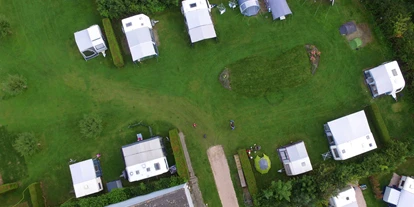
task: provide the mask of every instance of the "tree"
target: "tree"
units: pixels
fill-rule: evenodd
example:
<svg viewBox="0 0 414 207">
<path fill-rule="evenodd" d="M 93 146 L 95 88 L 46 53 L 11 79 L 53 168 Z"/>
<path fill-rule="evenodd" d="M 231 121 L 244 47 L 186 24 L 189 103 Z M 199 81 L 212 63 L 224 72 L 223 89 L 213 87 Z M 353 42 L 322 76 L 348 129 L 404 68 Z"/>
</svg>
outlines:
<svg viewBox="0 0 414 207">
<path fill-rule="evenodd" d="M 97 9 L 101 16 L 113 19 L 114 18 L 119 18 L 133 14 L 142 13 L 150 14 L 156 12 L 161 12 L 169 6 L 175 5 L 176 7 L 178 4 L 178 0 L 150 0 L 152 1 L 144 0 L 96 0 L 97 4 Z"/>
<path fill-rule="evenodd" d="M 37 142 L 34 134 L 29 132 L 23 132 L 25 133 L 18 134 L 17 138 L 14 143 L 13 145 L 14 149 L 18 152 L 23 156 L 29 156 L 34 154 L 37 150 Z"/>
<path fill-rule="evenodd" d="M 85 138 L 95 138 L 100 135 L 100 134 L 102 131 L 102 120 L 100 116 L 96 114 L 92 113 L 93 114 L 84 115 L 84 118 L 79 122 L 80 132 Z"/>
<path fill-rule="evenodd" d="M 4 37 L 12 33 L 10 24 L 8 20 L 2 15 L 0 15 L 0 38 Z"/>
<path fill-rule="evenodd" d="M 9 73 L 8 77 L 5 82 L 2 83 L 3 91 L 4 91 L 10 95 L 14 96 L 19 94 L 23 92 L 26 88 L 27 90 L 27 81 L 23 76 L 19 75 L 10 75 Z"/>
</svg>

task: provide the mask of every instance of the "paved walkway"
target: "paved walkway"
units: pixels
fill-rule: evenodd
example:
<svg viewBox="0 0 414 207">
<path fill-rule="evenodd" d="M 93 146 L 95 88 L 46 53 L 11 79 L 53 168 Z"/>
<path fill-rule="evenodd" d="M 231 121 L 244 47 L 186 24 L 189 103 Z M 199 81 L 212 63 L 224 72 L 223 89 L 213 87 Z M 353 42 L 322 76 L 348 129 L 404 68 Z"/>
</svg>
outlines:
<svg viewBox="0 0 414 207">
<path fill-rule="evenodd" d="M 354 186 L 356 198 L 358 206 L 359 207 L 367 207 L 367 205 L 363 195 L 362 191 L 358 186 Z"/>
<path fill-rule="evenodd" d="M 185 141 L 185 137 L 183 133 L 179 131 L 179 135 L 187 165 L 189 172 L 189 183 L 191 194 L 192 199 L 195 207 L 204 207 L 206 206 L 203 200 L 201 192 L 198 185 L 198 179 L 195 175 L 194 170 L 193 170 L 190 158 L 186 145 Z"/>
<path fill-rule="evenodd" d="M 391 178 L 389 185 L 387 186 L 398 186 L 399 184 L 399 182 L 401 178 L 401 176 L 397 175 L 399 174 L 393 173 L 392 180 Z"/>
</svg>

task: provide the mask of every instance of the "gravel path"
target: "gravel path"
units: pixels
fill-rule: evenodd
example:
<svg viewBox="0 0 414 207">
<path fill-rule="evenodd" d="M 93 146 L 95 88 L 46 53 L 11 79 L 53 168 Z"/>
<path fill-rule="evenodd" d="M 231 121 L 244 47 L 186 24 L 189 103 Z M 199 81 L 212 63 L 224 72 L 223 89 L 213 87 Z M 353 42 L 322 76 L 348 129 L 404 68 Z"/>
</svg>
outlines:
<svg viewBox="0 0 414 207">
<path fill-rule="evenodd" d="M 236 195 L 231 178 L 230 173 L 229 167 L 225 156 L 223 148 L 220 144 L 216 146 L 210 147 L 207 151 L 208 157 L 213 173 L 216 185 L 222 205 L 224 207 L 239 207 Z"/>
<path fill-rule="evenodd" d="M 198 179 L 195 175 L 194 170 L 193 170 L 189 154 L 186 147 L 185 138 L 184 134 L 181 132 L 179 132 L 180 141 L 184 152 L 184 154 L 189 172 L 189 182 L 191 194 L 192 199 L 195 207 L 205 207 L 205 206 L 201 192 L 198 185 Z"/>
</svg>

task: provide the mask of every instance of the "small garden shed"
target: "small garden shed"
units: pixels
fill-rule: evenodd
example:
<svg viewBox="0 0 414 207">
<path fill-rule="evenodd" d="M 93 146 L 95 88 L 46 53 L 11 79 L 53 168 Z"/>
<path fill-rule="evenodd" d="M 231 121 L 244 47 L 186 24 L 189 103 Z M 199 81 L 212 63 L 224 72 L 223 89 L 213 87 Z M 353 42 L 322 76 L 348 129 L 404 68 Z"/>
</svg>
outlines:
<svg viewBox="0 0 414 207">
<path fill-rule="evenodd" d="M 339 28 L 339 30 L 341 35 L 348 35 L 353 33 L 357 31 L 357 27 L 355 23 L 353 22 L 348 22 L 344 24 Z"/>
<path fill-rule="evenodd" d="M 248 16 L 252 16 L 256 15 L 259 11 L 260 9 L 260 5 L 258 1 L 259 0 L 238 0 L 240 10 L 243 15 Z"/>
</svg>

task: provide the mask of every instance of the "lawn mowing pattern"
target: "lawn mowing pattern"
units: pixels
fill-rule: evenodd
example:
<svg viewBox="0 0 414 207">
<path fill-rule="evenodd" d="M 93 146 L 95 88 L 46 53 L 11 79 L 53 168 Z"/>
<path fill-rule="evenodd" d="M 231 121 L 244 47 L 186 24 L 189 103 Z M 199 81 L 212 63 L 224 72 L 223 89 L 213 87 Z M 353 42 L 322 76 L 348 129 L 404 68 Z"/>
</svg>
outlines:
<svg viewBox="0 0 414 207">
<path fill-rule="evenodd" d="M 301 84 L 303 84 L 312 77 L 310 68 L 311 66 L 307 53 L 304 46 L 298 46 L 285 52 L 279 56 L 274 55 L 270 57 L 258 56 L 251 56 L 238 61 L 228 66 L 230 73 L 230 83 L 233 90 L 241 94 L 252 97 L 261 96 L 267 91 L 274 91 L 276 92 L 281 89 L 289 88 L 293 88 Z M 273 54 L 274 51 L 267 52 Z"/>
<path fill-rule="evenodd" d="M 357 0 L 339 2 L 333 7 L 322 2 L 288 0 L 289 6 L 296 13 L 283 21 L 271 21 L 268 13 L 254 17 L 243 17 L 238 10 L 229 10 L 223 15 L 212 12 L 220 42 L 205 40 L 190 48 L 183 17 L 178 8 L 172 8 L 166 12 L 154 15 L 159 22 L 156 27 L 161 42 L 159 58 L 147 60 L 138 65 L 126 60 L 124 70 L 115 70 L 111 59 L 100 56 L 88 62 L 83 61 L 74 41 L 73 33 L 102 21 L 96 10 L 94 2 L 78 0 L 67 1 L 39 0 L 28 1 L 18 0 L 10 1 L 0 0 L 0 12 L 9 17 L 14 32 L 11 37 L 1 42 L 0 57 L 0 77 L 18 73 L 28 78 L 29 89 L 23 94 L 0 102 L 0 123 L 13 132 L 32 131 L 37 134 L 42 144 L 42 150 L 26 160 L 28 174 L 21 180 L 24 187 L 34 182 L 42 181 L 48 205 L 55 206 L 74 196 L 69 193 L 72 187 L 68 164 L 70 158 L 80 160 L 92 158 L 98 153 L 102 153 L 101 162 L 105 180 L 116 180 L 125 166 L 120 151 L 121 146 L 136 141 L 135 134 L 141 129 L 127 130 L 128 124 L 139 119 L 151 122 L 164 121 L 172 124 L 186 134 L 186 141 L 193 165 L 205 202 L 212 206 L 221 206 L 205 151 L 212 145 L 222 144 L 228 157 L 231 174 L 238 175 L 232 156 L 238 149 L 248 147 L 255 143 L 262 146 L 262 150 L 274 161 L 268 174 L 262 175 L 255 173 L 258 189 L 267 187 L 272 180 L 287 178 L 276 171 L 282 167 L 275 149 L 291 141 L 306 140 L 308 152 L 314 165 L 322 161 L 320 154 L 328 151 L 328 145 L 323 133 L 323 123 L 362 109 L 372 101 L 377 102 L 392 137 L 405 138 L 414 132 L 413 121 L 409 114 L 412 104 L 401 98 L 398 103 L 403 103 L 401 112 L 396 113 L 391 110 L 392 98 L 372 99 L 363 82 L 363 69 L 373 67 L 391 59 L 390 51 L 378 39 L 358 51 L 350 50 L 345 39 L 338 34 L 338 29 L 341 24 L 350 20 L 365 22 L 370 20 Z M 274 107 L 263 98 L 248 98 L 223 88 L 217 80 L 220 73 L 226 66 L 253 55 L 278 56 L 297 45 L 314 44 L 323 52 L 317 72 L 308 82 L 294 88 L 279 89 L 283 92 L 283 101 Z M 101 136 L 96 139 L 81 139 L 77 124 L 83 115 L 92 112 L 102 114 L 104 126 Z M 11 206 L 21 198 L 20 188 L 4 197 L 0 197 L 0 202 Z M 236 130 L 232 131 L 228 126 L 228 119 L 236 120 Z M 121 36 L 120 21 L 114 21 L 113 27 Z M 169 126 L 164 125 L 157 131 L 167 134 Z M 190 125 L 195 122 L 199 125 L 195 129 Z M 242 191 L 236 191 L 240 200 Z M 210 3 L 220 3 L 214 0 Z"/>
</svg>

